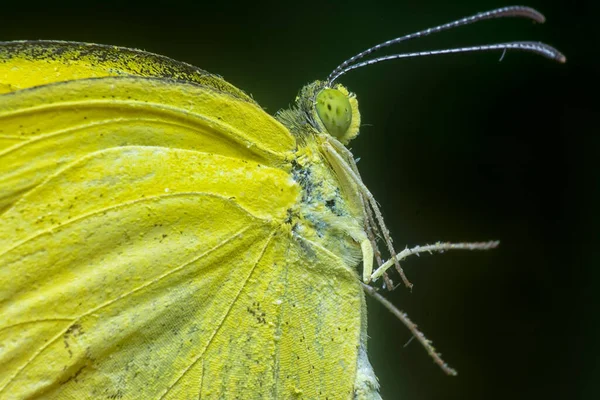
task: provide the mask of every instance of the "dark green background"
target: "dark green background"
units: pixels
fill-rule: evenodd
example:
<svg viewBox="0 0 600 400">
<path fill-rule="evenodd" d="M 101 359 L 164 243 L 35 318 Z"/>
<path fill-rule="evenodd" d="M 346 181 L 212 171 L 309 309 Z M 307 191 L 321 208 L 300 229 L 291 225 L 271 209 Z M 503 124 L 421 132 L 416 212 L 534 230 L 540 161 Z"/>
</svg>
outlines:
<svg viewBox="0 0 600 400">
<path fill-rule="evenodd" d="M 591 91 L 599 69 L 597 22 L 590 5 L 580 1 L 535 1 L 527 3 L 544 12 L 549 21 L 541 26 L 519 19 L 486 22 L 396 47 L 399 52 L 514 40 L 541 40 L 558 47 L 569 57 L 564 66 L 532 55 L 511 52 L 499 63 L 500 54 L 459 55 L 391 62 L 356 71 L 340 79 L 359 97 L 364 126 L 360 137 L 351 144 L 366 183 L 379 201 L 398 248 L 442 240 L 457 241 L 502 240 L 500 249 L 486 253 L 454 253 L 416 258 L 404 265 L 415 286 L 412 294 L 401 288 L 388 297 L 409 314 L 460 374 L 455 378 L 444 376 L 415 341 L 403 348 L 410 335 L 405 328 L 377 303 L 369 302 L 370 357 L 380 379 L 383 397 L 389 399 L 587 399 L 598 398 L 598 306 L 597 285 L 599 262 L 597 201 L 599 182 L 595 161 L 599 154 L 597 93 Z M 140 48 L 186 61 L 223 77 L 253 95 L 270 113 L 288 105 L 302 85 L 314 79 L 322 79 L 342 60 L 375 43 L 477 12 L 510 4 L 504 0 L 456 1 L 383 1 L 266 3 L 224 1 L 206 5 L 200 1 L 128 3 L 108 2 L 50 3 L 4 2 L 0 19 L 0 40 L 25 39 L 57 39 L 96 42 Z"/>
</svg>

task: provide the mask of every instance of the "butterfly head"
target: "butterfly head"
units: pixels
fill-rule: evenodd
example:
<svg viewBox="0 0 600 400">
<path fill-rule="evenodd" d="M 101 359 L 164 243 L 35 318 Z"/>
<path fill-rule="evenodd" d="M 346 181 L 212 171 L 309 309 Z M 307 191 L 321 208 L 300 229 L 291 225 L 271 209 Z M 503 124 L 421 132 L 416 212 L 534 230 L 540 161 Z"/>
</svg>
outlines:
<svg viewBox="0 0 600 400">
<path fill-rule="evenodd" d="M 321 89 L 316 95 L 313 103 L 315 120 L 323 132 L 326 132 L 335 137 L 344 144 L 347 144 L 359 134 L 360 114 L 358 108 L 358 103 L 354 94 L 349 92 L 346 88 L 339 84 L 332 88 L 326 87 Z"/>
<path fill-rule="evenodd" d="M 356 96 L 350 92 L 341 84 L 329 85 L 322 81 L 316 81 L 303 87 L 296 99 L 295 105 L 290 109 L 277 112 L 277 118 L 295 133 L 297 138 L 301 140 L 307 134 L 306 125 L 312 127 L 312 132 L 331 135 L 345 145 L 359 134 L 360 120 L 360 115 Z"/>
</svg>

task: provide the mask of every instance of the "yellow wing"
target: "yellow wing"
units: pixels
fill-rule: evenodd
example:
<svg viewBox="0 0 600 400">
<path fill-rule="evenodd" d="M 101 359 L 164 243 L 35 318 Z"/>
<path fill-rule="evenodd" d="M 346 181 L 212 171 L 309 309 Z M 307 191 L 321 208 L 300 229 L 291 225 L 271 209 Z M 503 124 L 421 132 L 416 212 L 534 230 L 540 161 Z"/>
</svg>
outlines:
<svg viewBox="0 0 600 400">
<path fill-rule="evenodd" d="M 352 398 L 370 370 L 365 353 L 364 300 L 356 272 L 334 253 L 316 243 L 295 238 L 293 215 L 306 195 L 294 176 L 296 141 L 288 130 L 250 101 L 219 87 L 156 77 L 120 76 L 58 82 L 0 95 L 0 246 L 0 398 L 98 398 L 141 399 L 234 398 Z M 8 70 L 14 58 L 4 58 L 0 72 Z"/>
<path fill-rule="evenodd" d="M 287 153 L 295 147 L 294 139 L 285 128 L 254 105 L 206 87 L 154 78 L 110 77 L 63 82 L 3 95 L 0 117 L 0 162 L 2 174 L 0 185 L 0 211 L 12 203 L 18 195 L 30 189 L 47 177 L 83 155 L 107 148 L 125 146 L 159 146 L 169 148 L 194 149 L 264 163 L 269 166 L 282 165 Z"/>
<path fill-rule="evenodd" d="M 135 49 L 87 43 L 55 41 L 14 41 L 12 42 L 0 42 L 0 93 L 56 82 L 97 77 L 133 75 L 143 77 L 159 77 L 190 82 L 207 86 L 232 95 L 248 102 L 254 101 L 242 91 L 219 77 L 191 65 L 162 56 Z"/>
</svg>

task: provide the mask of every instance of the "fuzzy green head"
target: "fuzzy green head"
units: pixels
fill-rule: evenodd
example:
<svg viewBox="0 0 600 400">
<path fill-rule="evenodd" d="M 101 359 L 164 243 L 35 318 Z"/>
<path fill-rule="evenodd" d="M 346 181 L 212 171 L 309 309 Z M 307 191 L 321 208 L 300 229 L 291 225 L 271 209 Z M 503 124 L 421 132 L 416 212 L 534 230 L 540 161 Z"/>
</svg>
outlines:
<svg viewBox="0 0 600 400">
<path fill-rule="evenodd" d="M 350 102 L 347 95 L 336 89 L 324 89 L 316 95 L 315 108 L 320 119 L 329 133 L 339 139 L 343 137 L 350 127 L 352 119 L 352 112 Z"/>
<path fill-rule="evenodd" d="M 328 134 L 336 138 L 345 145 L 358 135 L 360 124 L 360 114 L 358 108 L 358 103 L 354 94 L 349 92 L 344 86 L 338 84 L 333 87 L 328 87 L 324 82 L 316 81 L 303 87 L 296 99 L 295 106 L 287 110 L 282 110 L 277 113 L 276 117 L 285 125 L 300 139 L 307 134 L 306 127 L 308 125 L 318 132 L 324 134 Z"/>
<path fill-rule="evenodd" d="M 332 88 L 323 88 L 315 95 L 314 107 L 319 121 L 322 125 L 326 132 L 340 140 L 343 144 L 347 144 L 359 134 L 360 116 L 358 109 L 358 103 L 354 94 L 350 93 L 346 88 L 339 84 Z"/>
</svg>

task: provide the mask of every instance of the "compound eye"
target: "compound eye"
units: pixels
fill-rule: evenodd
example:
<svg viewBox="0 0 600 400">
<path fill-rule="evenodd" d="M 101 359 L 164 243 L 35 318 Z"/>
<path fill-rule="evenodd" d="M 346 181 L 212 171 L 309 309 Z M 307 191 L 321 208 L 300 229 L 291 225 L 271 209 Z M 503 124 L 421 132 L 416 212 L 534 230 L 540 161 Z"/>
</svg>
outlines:
<svg viewBox="0 0 600 400">
<path fill-rule="evenodd" d="M 352 120 L 352 109 L 347 95 L 336 89 L 323 89 L 316 97 L 316 110 L 319 117 L 329 133 L 339 139 L 343 137 L 350 127 Z"/>
</svg>

